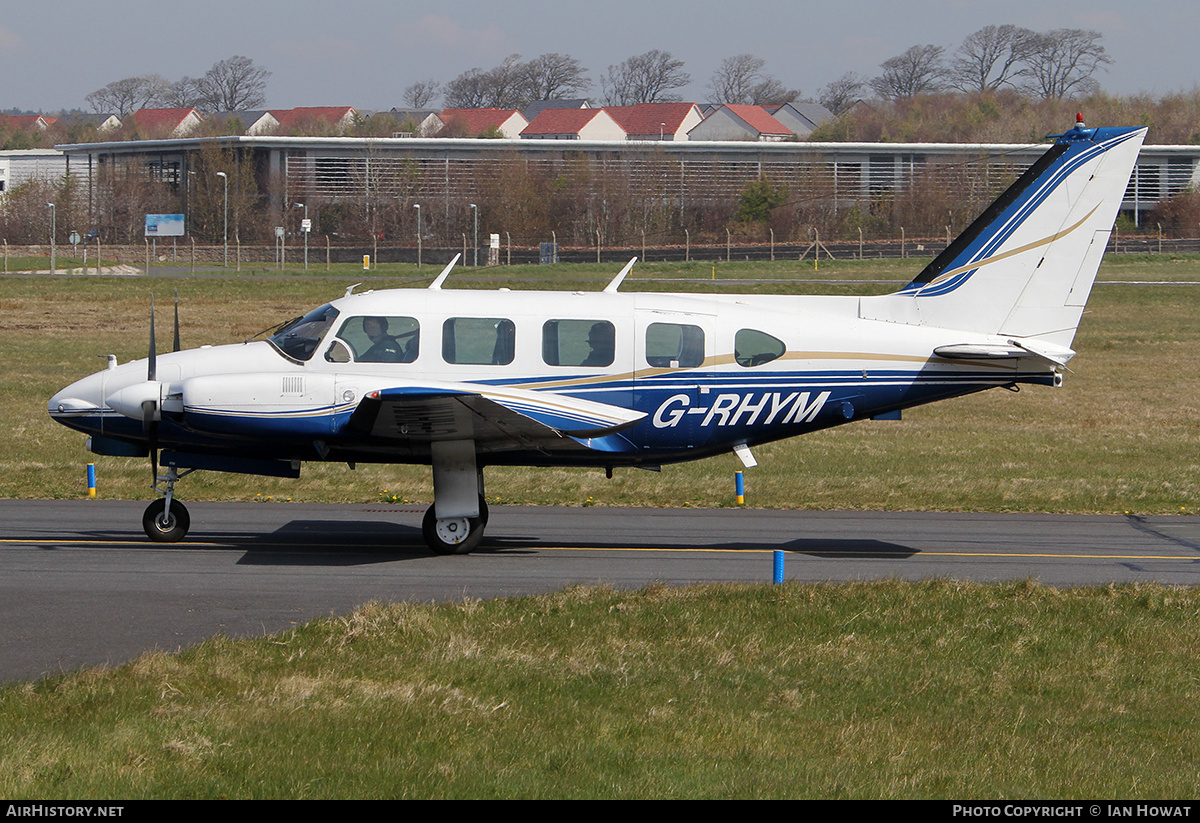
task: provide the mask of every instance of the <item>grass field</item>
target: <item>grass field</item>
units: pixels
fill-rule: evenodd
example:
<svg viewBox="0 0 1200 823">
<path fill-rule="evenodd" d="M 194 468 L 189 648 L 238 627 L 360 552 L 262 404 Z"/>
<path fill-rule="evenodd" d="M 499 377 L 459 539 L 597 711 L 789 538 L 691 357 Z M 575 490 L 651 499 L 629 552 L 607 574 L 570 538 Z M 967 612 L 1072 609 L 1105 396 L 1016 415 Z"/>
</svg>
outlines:
<svg viewBox="0 0 1200 823">
<path fill-rule="evenodd" d="M 1167 513 L 1198 506 L 1200 384 L 1193 364 L 1200 362 L 1200 285 L 1200 258 L 1148 256 L 1104 263 L 1101 281 L 1176 281 L 1176 285 L 1097 285 L 1075 344 L 1078 352 L 1062 390 L 995 391 L 911 410 L 900 423 L 865 421 L 755 450 L 761 466 L 746 473 L 749 505 L 766 507 Z M 167 329 L 172 292 L 179 291 L 184 346 L 233 342 L 339 295 L 364 274 L 347 265 L 329 276 L 133 277 L 8 277 L 1 297 L 0 412 L 10 424 L 0 433 L 0 497 L 64 498 L 85 493 L 83 437 L 49 421 L 44 402 L 54 391 L 103 365 L 98 355 L 115 352 L 121 361 L 146 356 L 150 294 L 159 302 L 159 330 Z M 489 499 L 508 503 L 719 506 L 732 504 L 732 474 L 741 464 L 732 455 L 650 473 L 628 469 L 607 482 L 601 471 L 488 469 Z M 886 292 L 912 276 L 926 261 L 824 261 L 815 273 L 810 263 L 718 263 L 714 281 L 711 263 L 652 264 L 634 269 L 628 289 L 870 293 Z M 198 472 L 179 485 L 182 499 L 285 500 L 364 502 L 385 497 L 428 502 L 432 488 L 427 467 L 327 465 L 308 463 L 299 482 Z M 453 282 L 464 287 L 599 289 L 614 273 L 613 265 L 464 270 Z M 100 494 L 108 498 L 149 498 L 146 460 L 98 458 Z M 425 284 L 437 270 L 400 266 L 378 271 L 365 287 Z"/>
<path fill-rule="evenodd" d="M 1200 790 L 1200 698 L 1194 663 L 1200 651 L 1200 591 L 1146 586 L 1061 591 L 1024 583 L 997 585 L 880 582 L 871 584 L 656 588 L 630 593 L 582 587 L 539 597 L 439 605 L 373 605 L 263 640 L 214 639 L 176 657 L 153 653 L 119 669 L 89 671 L 0 690 L 0 795 L 9 798 L 469 798 L 1193 798 Z"/>
</svg>

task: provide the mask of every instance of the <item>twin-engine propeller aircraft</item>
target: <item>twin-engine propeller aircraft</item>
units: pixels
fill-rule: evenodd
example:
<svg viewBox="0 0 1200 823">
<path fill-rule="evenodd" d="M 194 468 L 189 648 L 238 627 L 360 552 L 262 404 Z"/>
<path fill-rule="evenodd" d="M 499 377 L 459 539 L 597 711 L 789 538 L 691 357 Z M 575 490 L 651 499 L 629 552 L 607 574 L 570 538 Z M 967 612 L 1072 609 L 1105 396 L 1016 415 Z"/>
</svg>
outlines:
<svg viewBox="0 0 1200 823">
<path fill-rule="evenodd" d="M 894 294 L 870 297 L 619 293 L 633 260 L 599 293 L 444 290 L 453 260 L 428 288 L 347 294 L 282 326 L 265 340 L 156 355 L 152 338 L 149 358 L 109 367 L 66 387 L 48 402 L 52 418 L 89 435 L 88 450 L 101 455 L 150 456 L 159 498 L 146 509 L 142 524 L 152 541 L 180 541 L 189 529 L 188 511 L 173 495 L 177 480 L 198 469 L 298 478 L 303 461 L 430 463 L 435 501 L 424 517 L 424 538 L 437 553 L 468 553 L 479 544 L 488 518 L 482 468 L 495 465 L 653 468 L 731 451 L 751 467 L 753 446 L 865 418 L 895 417 L 905 408 L 992 388 L 1034 384 L 1060 386 L 1075 333 L 1146 130 L 1087 127 L 1080 121 L 911 282 Z"/>
</svg>

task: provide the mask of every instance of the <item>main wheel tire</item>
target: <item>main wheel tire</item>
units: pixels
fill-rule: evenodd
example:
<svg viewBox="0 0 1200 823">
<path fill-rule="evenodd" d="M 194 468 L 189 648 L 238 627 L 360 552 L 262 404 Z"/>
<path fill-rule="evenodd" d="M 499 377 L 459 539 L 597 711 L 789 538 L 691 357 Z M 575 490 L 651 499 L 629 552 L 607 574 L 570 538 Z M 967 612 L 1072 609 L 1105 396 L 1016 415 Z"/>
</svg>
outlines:
<svg viewBox="0 0 1200 823">
<path fill-rule="evenodd" d="M 144 513 L 142 521 L 143 528 L 149 539 L 155 542 L 170 543 L 181 541 L 190 528 L 190 516 L 185 506 L 177 500 L 172 501 L 170 512 L 165 514 L 166 504 L 165 498 L 161 498 L 149 504 Z"/>
<path fill-rule="evenodd" d="M 478 546 L 482 539 L 488 516 L 487 504 L 480 496 L 480 516 L 472 518 L 455 518 L 439 521 L 436 517 L 435 506 L 431 505 L 423 517 L 422 530 L 425 541 L 434 553 L 441 555 L 468 554 Z"/>
</svg>

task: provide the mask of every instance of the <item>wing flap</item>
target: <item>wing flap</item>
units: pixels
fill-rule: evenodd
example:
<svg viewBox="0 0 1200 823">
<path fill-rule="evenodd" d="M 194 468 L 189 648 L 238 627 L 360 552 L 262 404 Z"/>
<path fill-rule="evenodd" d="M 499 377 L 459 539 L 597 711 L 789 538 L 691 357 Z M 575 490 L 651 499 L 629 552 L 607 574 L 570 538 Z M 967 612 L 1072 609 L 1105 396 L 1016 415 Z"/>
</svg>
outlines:
<svg viewBox="0 0 1200 823">
<path fill-rule="evenodd" d="M 347 431 L 361 436 L 422 442 L 468 439 L 474 440 L 481 451 L 499 451 L 516 448 L 536 448 L 544 443 L 561 446 L 563 437 L 569 437 L 584 445 L 589 440 L 599 440 L 635 425 L 646 414 L 614 406 L 551 393 L 509 388 L 482 387 L 475 384 L 430 384 L 389 387 L 370 392 L 359 404 L 346 425 Z"/>
</svg>

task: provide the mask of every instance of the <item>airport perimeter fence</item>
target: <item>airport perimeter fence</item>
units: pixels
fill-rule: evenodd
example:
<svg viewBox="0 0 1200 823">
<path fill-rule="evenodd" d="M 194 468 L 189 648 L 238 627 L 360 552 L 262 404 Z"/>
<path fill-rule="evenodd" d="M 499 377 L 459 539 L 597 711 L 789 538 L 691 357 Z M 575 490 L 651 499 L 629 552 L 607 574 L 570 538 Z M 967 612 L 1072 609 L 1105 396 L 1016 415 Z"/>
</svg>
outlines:
<svg viewBox="0 0 1200 823">
<path fill-rule="evenodd" d="M 931 258 L 945 250 L 947 241 L 915 238 L 858 242 L 758 243 L 732 242 L 725 244 L 589 247 L 552 245 L 546 242 L 539 247 L 502 245 L 499 249 L 478 248 L 478 266 L 535 264 L 549 262 L 622 264 L 635 256 L 646 262 L 694 262 L 698 264 L 751 261 L 824 260 Z M 417 264 L 440 268 L 456 254 L 464 256 L 459 265 L 474 266 L 477 252 L 470 245 L 454 247 L 426 247 L 358 244 L 338 245 L 312 243 L 308 250 L 308 269 L 318 272 L 333 264 L 358 264 L 367 267 L 398 263 Z M 154 267 L 210 269 L 225 266 L 225 247 L 221 244 L 184 242 L 170 243 L 101 245 L 100 252 L 106 265 L 115 264 L 144 269 L 148 258 Z M 238 270 L 293 269 L 304 266 L 304 246 L 239 245 L 231 243 L 228 250 L 228 268 Z M 1113 234 L 1108 244 L 1108 254 L 1169 254 L 1200 253 L 1200 238 L 1171 239 L 1154 236 Z M 45 258 L 45 270 L 50 268 L 51 245 L 3 245 L 4 272 L 10 271 L 9 258 Z M 56 246 L 56 257 L 77 266 L 84 256 L 83 245 L 72 247 L 70 243 Z M 88 243 L 87 267 L 95 266 L 96 245 Z"/>
</svg>

